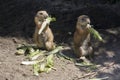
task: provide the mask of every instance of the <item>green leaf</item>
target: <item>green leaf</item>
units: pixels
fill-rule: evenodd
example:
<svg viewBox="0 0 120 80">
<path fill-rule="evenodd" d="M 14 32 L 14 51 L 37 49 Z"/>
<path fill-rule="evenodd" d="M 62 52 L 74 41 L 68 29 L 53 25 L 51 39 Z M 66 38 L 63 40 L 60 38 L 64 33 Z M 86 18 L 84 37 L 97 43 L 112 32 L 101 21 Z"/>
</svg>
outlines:
<svg viewBox="0 0 120 80">
<path fill-rule="evenodd" d="M 38 76 L 39 75 L 39 71 L 40 65 L 38 63 L 33 65 L 33 69 L 34 75 Z"/>
<path fill-rule="evenodd" d="M 55 21 L 56 19 L 55 18 L 47 17 L 43 23 L 42 23 L 41 27 L 38 32 L 39 36 L 41 34 L 43 30 L 48 26 L 46 25 L 49 25 L 51 21 Z"/>
<path fill-rule="evenodd" d="M 21 55 L 25 54 L 26 49 L 18 49 L 15 54 L 17 55 Z"/>
<path fill-rule="evenodd" d="M 30 53 L 32 53 L 36 51 L 31 47 L 29 48 L 28 49 Z"/>
<path fill-rule="evenodd" d="M 31 58 L 36 55 L 40 53 L 39 49 L 35 50 L 37 51 L 32 52 L 27 56 L 30 58 Z"/>
<path fill-rule="evenodd" d="M 53 60 L 53 54 L 49 54 L 51 55 L 47 56 L 46 60 L 47 60 L 46 66 L 51 67 L 54 65 Z"/>
<path fill-rule="evenodd" d="M 56 18 L 54 17 L 50 17 L 50 15 L 47 19 L 51 21 L 56 21 Z"/>
<path fill-rule="evenodd" d="M 26 65 L 33 65 L 39 63 L 39 61 L 22 61 L 21 64 Z"/>
<path fill-rule="evenodd" d="M 44 63 L 43 62 L 40 66 L 40 67 L 39 71 L 42 72 L 46 71 L 45 70 L 45 68 L 46 64 Z"/>
<path fill-rule="evenodd" d="M 45 71 L 46 73 L 47 71 L 47 73 L 51 71 L 53 69 L 51 68 L 47 68 L 46 66 Z"/>
<path fill-rule="evenodd" d="M 44 58 L 40 60 L 30 61 L 22 61 L 21 64 L 26 65 L 33 65 L 44 61 Z"/>
<path fill-rule="evenodd" d="M 89 28 L 90 33 L 92 33 L 95 39 L 99 39 L 97 40 L 103 41 L 103 40 L 98 31 L 97 31 L 93 28 L 91 28 L 93 27 Z"/>
<path fill-rule="evenodd" d="M 36 60 L 39 56 L 43 55 L 44 52 L 47 52 L 45 51 L 40 51 L 39 53 L 31 57 L 30 56 L 30 60 Z"/>
<path fill-rule="evenodd" d="M 54 54 L 58 52 L 64 48 L 61 46 L 56 47 L 54 50 L 53 50 L 47 53 L 48 54 Z"/>
</svg>

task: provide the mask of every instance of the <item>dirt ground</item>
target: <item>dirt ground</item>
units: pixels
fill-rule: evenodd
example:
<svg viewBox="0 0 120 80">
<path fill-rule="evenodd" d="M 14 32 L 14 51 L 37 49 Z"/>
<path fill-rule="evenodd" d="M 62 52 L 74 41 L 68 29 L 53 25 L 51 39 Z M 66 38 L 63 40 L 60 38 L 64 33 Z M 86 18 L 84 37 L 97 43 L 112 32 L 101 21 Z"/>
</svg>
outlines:
<svg viewBox="0 0 120 80">
<path fill-rule="evenodd" d="M 56 70 L 52 70 L 51 72 L 47 73 L 40 73 L 39 76 L 35 76 L 33 75 L 32 66 L 19 65 L 24 59 L 25 61 L 25 57 L 24 55 L 16 56 L 15 54 L 17 45 L 19 44 L 26 43 L 31 43 L 31 39 L 26 39 L 19 37 L 0 37 L 0 80 L 91 80 L 89 79 L 94 77 L 98 78 L 102 78 L 106 77 L 108 78 L 104 80 L 120 80 L 120 42 L 120 28 L 116 28 L 118 29 L 111 29 L 104 31 L 106 30 L 100 30 L 100 33 L 102 33 L 102 35 L 105 41 L 106 42 L 102 43 L 93 42 L 95 49 L 95 58 L 93 59 L 93 63 L 100 66 L 98 68 L 91 71 L 89 71 L 87 67 L 83 67 L 77 66 L 72 61 L 61 58 L 56 57 L 54 58 L 54 62 Z M 74 56 L 73 51 L 71 50 L 69 45 L 65 45 L 68 50 L 63 52 L 63 53 L 68 54 L 69 57 Z M 71 39 L 68 39 L 71 37 L 66 37 L 63 39 L 67 40 L 69 40 L 65 42 L 70 42 Z"/>
</svg>

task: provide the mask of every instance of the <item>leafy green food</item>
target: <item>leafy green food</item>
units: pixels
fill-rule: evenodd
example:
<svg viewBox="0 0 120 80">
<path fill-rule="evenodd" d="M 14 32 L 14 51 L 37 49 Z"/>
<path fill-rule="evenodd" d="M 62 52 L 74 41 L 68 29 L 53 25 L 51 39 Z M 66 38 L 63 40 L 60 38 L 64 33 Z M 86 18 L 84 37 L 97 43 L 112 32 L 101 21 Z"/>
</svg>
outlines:
<svg viewBox="0 0 120 80">
<path fill-rule="evenodd" d="M 22 61 L 21 64 L 26 65 L 33 65 L 39 63 L 39 61 Z"/>
<path fill-rule="evenodd" d="M 17 47 L 17 50 L 15 54 L 18 55 L 23 55 L 24 54 L 25 56 L 26 52 L 30 53 L 35 52 L 35 49 L 31 46 L 25 46 L 28 44 L 24 45 L 26 44 L 22 44 L 21 46 Z"/>
<path fill-rule="evenodd" d="M 41 72 L 45 72 L 45 70 L 46 64 L 44 63 L 43 62 L 40 66 L 39 72 L 40 71 Z"/>
<path fill-rule="evenodd" d="M 47 73 L 49 72 L 53 69 L 51 68 L 47 68 L 46 66 L 45 71 Z"/>
<path fill-rule="evenodd" d="M 51 21 L 52 23 L 52 21 L 56 21 L 56 18 L 54 17 L 49 16 L 47 19 Z"/>
<path fill-rule="evenodd" d="M 46 18 L 44 22 L 43 22 L 39 31 L 38 32 L 39 36 L 41 34 L 43 30 L 48 26 L 46 25 L 49 25 L 51 21 L 56 21 L 56 18 L 53 18 L 50 17 Z"/>
<path fill-rule="evenodd" d="M 58 52 L 62 49 L 64 49 L 60 46 L 51 51 L 46 54 L 50 54 L 48 55 L 47 56 L 45 60 L 45 62 L 40 65 L 40 72 L 47 72 L 47 73 L 53 69 L 56 69 L 54 68 L 54 64 L 53 57 L 54 59 L 54 54 Z"/>
<path fill-rule="evenodd" d="M 50 54 L 46 59 L 46 63 L 42 63 L 40 66 L 40 70 L 38 71 L 43 72 L 47 72 L 47 73 L 52 70 L 53 66 L 53 59 L 52 61 L 53 58 Z"/>
<path fill-rule="evenodd" d="M 54 62 L 53 57 L 54 59 L 54 54 L 58 52 L 64 48 L 61 46 L 56 47 L 54 50 L 47 52 L 49 51 L 41 50 L 37 49 L 39 48 L 34 48 L 31 46 L 22 45 L 22 47 L 21 45 L 18 49 L 17 47 L 17 52 L 24 54 L 27 53 L 27 58 L 28 56 L 27 60 L 28 59 L 27 61 L 22 61 L 21 64 L 24 65 L 32 65 L 33 67 L 33 69 L 34 75 L 38 76 L 40 74 L 38 73 L 45 72 L 47 73 L 50 72 L 52 69 L 55 70 L 54 66 Z M 44 57 L 44 58 L 40 60 L 39 58 L 42 58 L 40 56 Z"/>
<path fill-rule="evenodd" d="M 41 62 L 44 61 L 44 58 L 41 60 L 29 61 L 22 61 L 21 64 L 26 65 L 33 65 Z"/>
<path fill-rule="evenodd" d="M 35 51 L 32 47 L 28 47 L 28 49 L 30 53 L 34 53 Z"/>
<path fill-rule="evenodd" d="M 29 56 L 28 54 L 29 58 L 30 58 L 34 56 L 35 56 L 35 55 L 40 53 L 39 49 L 35 50 L 37 51 L 31 52 L 30 52 Z"/>
<path fill-rule="evenodd" d="M 33 69 L 34 75 L 38 76 L 39 74 L 39 69 L 40 65 L 38 63 L 33 65 Z"/>
<path fill-rule="evenodd" d="M 26 50 L 27 49 L 18 49 L 15 54 L 17 55 L 21 55 L 25 54 Z"/>
<path fill-rule="evenodd" d="M 57 47 L 53 50 L 47 53 L 47 55 L 52 54 L 54 54 L 58 52 L 64 48 L 61 46 L 59 46 Z"/>
<path fill-rule="evenodd" d="M 48 55 L 46 59 L 47 63 L 46 61 L 46 66 L 51 67 L 53 67 L 54 63 L 53 62 L 53 56 L 55 55 L 51 54 L 49 56 Z"/>
<path fill-rule="evenodd" d="M 89 28 L 90 33 L 93 34 L 94 38 L 99 40 L 102 41 L 103 41 L 103 40 L 98 31 L 97 32 L 94 28 L 90 27 L 92 28 Z"/>
<path fill-rule="evenodd" d="M 42 63 L 40 66 L 40 72 L 47 72 L 47 73 L 52 70 L 52 69 L 54 65 L 54 61 L 53 60 L 54 54 L 51 54 L 47 56 L 46 59 L 46 63 Z"/>
<path fill-rule="evenodd" d="M 39 56 L 43 55 L 43 53 L 47 52 L 45 51 L 40 51 L 39 53 L 31 57 L 28 58 L 31 60 L 36 60 Z"/>
</svg>

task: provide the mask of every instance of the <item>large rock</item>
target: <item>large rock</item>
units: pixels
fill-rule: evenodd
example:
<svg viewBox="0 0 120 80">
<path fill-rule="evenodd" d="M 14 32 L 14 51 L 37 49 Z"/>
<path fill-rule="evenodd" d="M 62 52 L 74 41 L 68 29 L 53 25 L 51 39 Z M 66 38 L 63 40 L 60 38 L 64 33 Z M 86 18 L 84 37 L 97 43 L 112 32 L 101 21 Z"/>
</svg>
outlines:
<svg viewBox="0 0 120 80">
<path fill-rule="evenodd" d="M 89 16 L 90 16 L 92 23 L 95 27 L 95 28 L 99 28 L 103 29 L 104 28 L 108 28 L 113 27 L 120 26 L 120 11 L 119 9 L 120 5 L 117 5 L 120 3 L 114 4 L 106 4 L 107 0 L 10 0 L 3 0 L 5 1 L 0 1 L 0 35 L 19 35 L 23 33 L 24 34 L 32 36 L 35 26 L 34 21 L 34 17 L 35 15 L 38 10 L 45 10 L 51 15 L 56 17 L 57 21 L 52 23 L 50 27 L 54 30 L 52 31 L 66 31 L 66 32 L 70 31 L 74 31 L 77 18 L 80 15 L 85 14 Z"/>
</svg>

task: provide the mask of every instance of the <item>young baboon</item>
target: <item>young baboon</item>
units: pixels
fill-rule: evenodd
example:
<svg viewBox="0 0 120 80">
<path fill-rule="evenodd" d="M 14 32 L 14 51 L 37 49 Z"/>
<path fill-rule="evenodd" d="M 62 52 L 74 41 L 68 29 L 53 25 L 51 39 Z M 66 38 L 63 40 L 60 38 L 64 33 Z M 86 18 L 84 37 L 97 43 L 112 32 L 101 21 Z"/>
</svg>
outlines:
<svg viewBox="0 0 120 80">
<path fill-rule="evenodd" d="M 74 53 L 80 58 L 84 57 L 88 55 L 91 55 L 93 53 L 93 49 L 90 42 L 90 33 L 88 28 L 90 28 L 90 26 L 91 28 L 90 21 L 89 17 L 85 15 L 81 15 L 80 17 L 79 15 L 76 26 L 76 30 L 74 34 Z"/>
<path fill-rule="evenodd" d="M 47 12 L 45 11 L 38 11 L 36 15 L 34 20 L 36 25 L 34 36 L 34 40 L 37 45 L 39 48 L 43 48 L 47 50 L 50 50 L 54 49 L 55 46 L 53 41 L 54 39 L 54 37 L 52 32 L 48 24 L 47 27 L 43 30 L 41 34 L 38 34 L 38 33 L 41 28 L 42 24 L 47 17 L 49 16 Z"/>
</svg>

